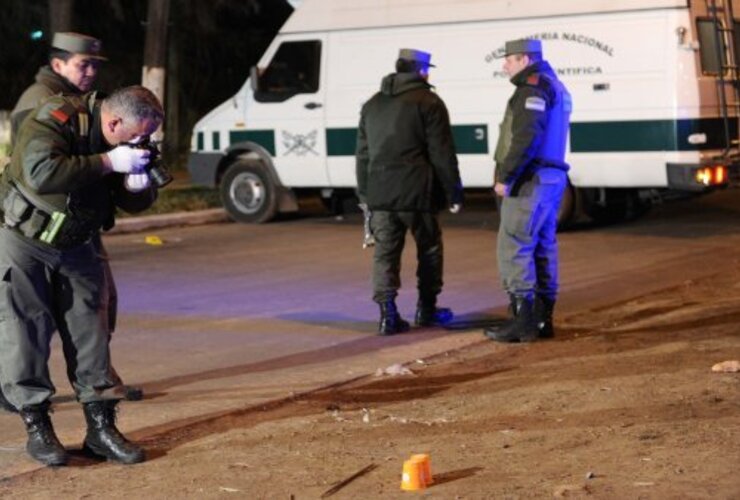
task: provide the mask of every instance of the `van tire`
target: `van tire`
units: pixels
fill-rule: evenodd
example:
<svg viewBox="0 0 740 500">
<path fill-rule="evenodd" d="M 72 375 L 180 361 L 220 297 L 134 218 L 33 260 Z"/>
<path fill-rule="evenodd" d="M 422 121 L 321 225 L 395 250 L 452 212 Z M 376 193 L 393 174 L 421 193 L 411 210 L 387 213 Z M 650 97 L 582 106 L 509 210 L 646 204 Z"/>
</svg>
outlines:
<svg viewBox="0 0 740 500">
<path fill-rule="evenodd" d="M 277 212 L 278 203 L 276 187 L 265 167 L 260 162 L 252 161 L 237 161 L 228 167 L 220 182 L 220 192 L 223 205 L 229 215 L 234 221 L 244 223 L 263 223 L 273 219 Z"/>
<path fill-rule="evenodd" d="M 584 194 L 583 210 L 595 223 L 606 225 L 635 220 L 646 213 L 649 209 L 649 204 L 640 199 L 638 190 L 629 188 L 589 188 L 583 190 Z"/>
</svg>

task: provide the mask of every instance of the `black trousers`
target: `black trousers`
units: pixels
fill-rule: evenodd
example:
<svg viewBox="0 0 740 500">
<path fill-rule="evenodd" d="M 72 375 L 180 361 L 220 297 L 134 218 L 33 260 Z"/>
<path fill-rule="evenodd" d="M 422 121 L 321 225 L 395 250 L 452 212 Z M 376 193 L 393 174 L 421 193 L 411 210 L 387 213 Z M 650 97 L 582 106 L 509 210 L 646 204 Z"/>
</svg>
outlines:
<svg viewBox="0 0 740 500">
<path fill-rule="evenodd" d="M 380 303 L 394 299 L 401 285 L 400 274 L 402 253 L 404 248 L 406 231 L 410 232 L 415 241 L 417 249 L 417 284 L 420 301 L 433 302 L 442 289 L 443 283 L 443 251 L 442 236 L 436 213 L 414 212 L 373 211 L 371 225 L 375 239 L 373 271 L 372 275 L 373 293 L 373 301 Z"/>
</svg>

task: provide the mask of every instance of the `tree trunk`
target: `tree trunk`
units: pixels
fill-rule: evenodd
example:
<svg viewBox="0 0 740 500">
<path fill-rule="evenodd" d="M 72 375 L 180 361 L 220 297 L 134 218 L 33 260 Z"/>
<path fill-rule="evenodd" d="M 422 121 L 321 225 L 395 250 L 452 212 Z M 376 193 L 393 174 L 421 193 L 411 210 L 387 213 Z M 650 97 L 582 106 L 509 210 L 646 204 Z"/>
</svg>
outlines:
<svg viewBox="0 0 740 500">
<path fill-rule="evenodd" d="M 55 32 L 60 32 L 73 31 L 72 21 L 74 6 L 74 0 L 48 0 L 49 14 L 50 40 Z"/>
<path fill-rule="evenodd" d="M 169 48 L 167 56 L 168 60 L 167 65 L 168 68 L 166 86 L 166 103 L 165 107 L 167 117 L 165 125 L 165 134 L 168 138 L 167 142 L 164 146 L 163 151 L 165 161 L 169 164 L 174 165 L 177 163 L 181 140 L 180 133 L 181 117 L 179 104 L 180 96 L 179 88 L 180 74 L 179 37 L 176 29 L 169 37 L 168 44 Z M 177 21 L 173 20 L 173 24 L 177 27 Z M 173 13 L 175 18 L 179 17 Z"/>
<path fill-rule="evenodd" d="M 169 0 L 149 0 L 148 6 L 147 27 L 144 55 L 144 62 L 142 78 L 142 86 L 149 88 L 159 99 L 164 104 L 166 75 L 167 26 L 169 10 Z M 155 134 L 154 139 L 160 142 L 163 138 L 163 134 L 161 129 Z"/>
</svg>

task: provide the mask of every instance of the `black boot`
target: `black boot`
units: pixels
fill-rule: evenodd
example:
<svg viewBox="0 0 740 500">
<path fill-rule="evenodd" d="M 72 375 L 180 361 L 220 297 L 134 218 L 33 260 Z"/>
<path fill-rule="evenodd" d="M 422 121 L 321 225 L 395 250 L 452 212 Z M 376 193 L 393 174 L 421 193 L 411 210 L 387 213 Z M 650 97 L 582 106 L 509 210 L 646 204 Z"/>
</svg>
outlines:
<svg viewBox="0 0 740 500">
<path fill-rule="evenodd" d="M 508 315 L 509 313 L 509 318 L 512 319 L 516 316 L 516 295 L 512 294 L 513 293 L 508 293 L 509 301 L 509 305 L 507 309 Z"/>
<path fill-rule="evenodd" d="M 438 308 L 436 305 L 436 298 L 433 300 L 424 300 L 420 299 L 417 303 L 417 307 L 415 317 L 415 325 L 424 327 L 439 325 L 445 325 L 452 321 L 454 315 L 450 308 Z"/>
<path fill-rule="evenodd" d="M 18 411 L 5 397 L 1 390 L 0 392 L 0 409 L 7 412 L 14 413 L 18 413 Z"/>
<path fill-rule="evenodd" d="M 516 297 L 514 305 L 514 318 L 508 321 L 503 325 L 499 327 L 489 327 L 484 330 L 484 335 L 490 339 L 502 342 L 530 342 L 534 340 L 538 337 L 538 331 L 533 312 L 533 299 L 525 297 Z"/>
<path fill-rule="evenodd" d="M 87 424 L 87 431 L 83 448 L 87 452 L 126 464 L 132 464 L 141 462 L 145 460 L 145 454 L 142 448 L 128 441 L 115 426 L 116 407 L 117 401 L 98 401 L 83 404 L 83 408 Z"/>
<path fill-rule="evenodd" d="M 37 405 L 23 408 L 20 412 L 21 417 L 26 427 L 28 438 L 26 449 L 29 455 L 36 460 L 44 465 L 55 466 L 65 465 L 68 461 L 68 454 L 58 439 L 54 431 L 48 412 L 48 405 Z"/>
<path fill-rule="evenodd" d="M 123 385 L 124 395 L 124 399 L 128 401 L 138 401 L 142 400 L 144 396 L 142 387 Z"/>
<path fill-rule="evenodd" d="M 538 295 L 535 299 L 534 306 L 534 315 L 537 326 L 539 338 L 548 339 L 554 337 L 553 318 L 553 312 L 555 303 L 554 299 Z"/>
<path fill-rule="evenodd" d="M 408 331 L 410 327 L 409 323 L 401 318 L 400 314 L 398 313 L 395 301 L 392 299 L 379 304 L 381 316 L 378 329 L 379 335 L 391 335 Z"/>
</svg>

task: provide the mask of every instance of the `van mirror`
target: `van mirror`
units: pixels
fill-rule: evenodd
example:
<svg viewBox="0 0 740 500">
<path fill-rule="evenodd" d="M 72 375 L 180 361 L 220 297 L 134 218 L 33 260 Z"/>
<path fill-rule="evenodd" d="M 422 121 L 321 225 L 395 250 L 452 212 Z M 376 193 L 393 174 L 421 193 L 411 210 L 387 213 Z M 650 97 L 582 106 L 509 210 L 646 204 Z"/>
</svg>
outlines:
<svg viewBox="0 0 740 500">
<path fill-rule="evenodd" d="M 260 72 L 257 66 L 252 66 L 249 71 L 250 85 L 253 92 L 256 93 L 260 92 Z"/>
</svg>

